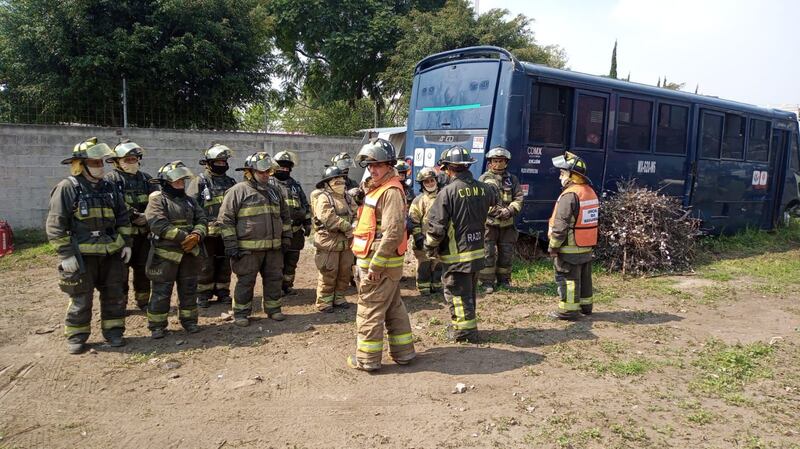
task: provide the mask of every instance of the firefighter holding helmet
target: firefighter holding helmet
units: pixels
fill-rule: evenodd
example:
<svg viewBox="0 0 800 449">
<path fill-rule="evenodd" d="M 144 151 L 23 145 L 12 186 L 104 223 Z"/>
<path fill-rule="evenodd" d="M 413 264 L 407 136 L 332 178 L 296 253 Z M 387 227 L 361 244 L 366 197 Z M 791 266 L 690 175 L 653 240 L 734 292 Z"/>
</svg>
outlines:
<svg viewBox="0 0 800 449">
<path fill-rule="evenodd" d="M 497 202 L 495 189 L 491 186 L 474 179 L 468 167 L 475 162 L 466 148 L 454 145 L 442 154 L 440 161 L 451 181 L 438 193 L 429 214 L 428 228 L 424 244 L 427 257 L 441 260 L 444 273 L 442 277 L 445 298 L 449 303 L 451 315 L 451 324 L 448 328 L 448 339 L 456 341 L 476 342 L 478 335 L 476 308 L 478 273 L 485 265 L 484 228 L 488 212 Z"/>
<path fill-rule="evenodd" d="M 150 242 L 148 238 L 149 231 L 144 211 L 147 205 L 149 194 L 158 190 L 158 186 L 149 182 L 153 177 L 140 169 L 143 150 L 137 143 L 126 140 L 117 145 L 114 149 L 114 155 L 108 159 L 114 164 L 114 170 L 105 175 L 105 179 L 115 185 L 122 195 L 127 206 L 132 225 L 132 255 L 128 265 L 133 272 L 133 285 L 135 302 L 139 309 L 146 310 L 151 292 L 151 286 L 150 281 L 147 277 L 145 268 L 150 246 Z M 126 299 L 128 296 L 128 269 L 126 268 L 124 288 Z"/>
<path fill-rule="evenodd" d="M 194 174 L 180 161 L 174 161 L 163 165 L 159 170 L 157 178 L 150 181 L 161 185 L 161 190 L 150 194 L 145 214 L 151 231 L 152 245 L 146 269 L 153 286 L 147 313 L 148 325 L 153 339 L 163 338 L 167 334 L 168 316 L 173 288 L 173 284 L 177 286 L 178 302 L 178 317 L 183 328 L 190 333 L 199 332 L 196 293 L 200 263 L 201 241 L 207 234 L 207 218 L 203 210 L 196 201 L 185 193 L 185 184 Z"/>
<path fill-rule="evenodd" d="M 70 298 L 65 321 L 65 333 L 68 353 L 75 354 L 84 352 L 91 328 L 93 293 L 96 288 L 99 292 L 102 335 L 112 347 L 124 346 L 126 296 L 123 289 L 125 265 L 131 258 L 131 230 L 127 206 L 114 185 L 103 179 L 105 159 L 114 156 L 113 151 L 104 143 L 99 142 L 93 137 L 74 146 L 71 157 L 63 160 L 61 164 L 70 165 L 70 176 L 58 183 L 51 193 L 48 214 L 46 221 L 46 234 L 51 245 L 56 248 L 60 261 L 59 268 L 59 286 Z"/>
<path fill-rule="evenodd" d="M 230 289 L 231 271 L 229 258 L 225 256 L 223 240 L 220 234 L 217 219 L 218 212 L 225 192 L 237 183 L 234 179 L 226 174 L 229 169 L 228 160 L 232 157 L 233 153 L 229 147 L 219 144 L 213 144 L 205 153 L 199 164 L 204 166 L 203 172 L 189 182 L 186 188 L 187 195 L 193 197 L 204 210 L 209 222 L 207 237 L 203 240 L 204 254 L 201 261 L 197 290 L 197 305 L 202 308 L 207 308 L 212 297 L 216 295 L 218 301 L 222 303 L 231 303 Z"/>
<path fill-rule="evenodd" d="M 230 257 L 232 270 L 238 276 L 233 299 L 234 324 L 241 327 L 249 326 L 256 279 L 261 274 L 263 288 L 262 309 L 272 320 L 281 321 L 286 317 L 281 311 L 281 283 L 283 272 L 283 249 L 288 249 L 291 244 L 292 231 L 290 213 L 279 189 L 269 184 L 273 161 L 267 152 L 257 152 L 247 157 L 242 168 L 235 169 L 244 172 L 244 180 L 233 186 L 224 196 L 218 217 L 220 231 L 224 241 L 226 256 Z"/>
<path fill-rule="evenodd" d="M 369 170 L 371 178 L 365 186 L 364 204 L 359 210 L 352 246 L 353 253 L 357 259 L 358 271 L 357 349 L 356 354 L 348 357 L 347 364 L 352 368 L 367 371 L 380 369 L 384 342 L 384 326 L 387 330 L 390 356 L 397 364 L 406 365 L 416 356 L 408 313 L 402 300 L 400 290 L 400 283 L 407 244 L 406 223 L 406 208 L 404 191 L 394 166 L 396 159 L 395 149 L 390 142 L 380 138 L 372 140 L 363 146 L 356 157 L 357 164 Z"/>
<path fill-rule="evenodd" d="M 431 168 L 425 167 L 418 172 L 416 180 L 420 185 L 421 191 L 412 202 L 409 211 L 410 229 L 414 247 L 414 254 L 417 260 L 417 274 L 416 285 L 420 295 L 427 296 L 442 289 L 441 279 L 442 267 L 438 260 L 428 258 L 424 251 L 424 241 L 428 226 L 429 213 L 439 191 L 436 172 Z"/>
<path fill-rule="evenodd" d="M 549 222 L 548 235 L 549 243 L 548 252 L 554 259 L 555 280 L 560 298 L 558 309 L 550 314 L 551 318 L 569 320 L 578 318 L 581 314 L 588 315 L 592 313 L 592 270 L 593 248 L 597 243 L 599 210 L 599 200 L 588 179 L 586 163 L 579 156 L 567 151 L 563 156 L 552 158 L 553 165 L 560 170 L 561 193 L 556 202 Z"/>
<path fill-rule="evenodd" d="M 283 252 L 283 264 L 282 291 L 285 296 L 294 294 L 293 288 L 297 265 L 300 257 L 300 251 L 304 248 L 305 238 L 309 236 L 311 231 L 311 212 L 308 201 L 302 187 L 291 175 L 291 171 L 299 162 L 294 152 L 285 150 L 277 153 L 274 158 L 275 165 L 273 175 L 270 179 L 270 184 L 280 190 L 289 209 L 292 222 L 292 229 L 291 244 Z"/>
<path fill-rule="evenodd" d="M 316 184 L 313 222 L 314 228 L 315 263 L 319 273 L 316 296 L 316 306 L 320 312 L 333 312 L 335 307 L 348 307 L 349 305 L 345 298 L 345 292 L 350 282 L 352 265 L 354 260 L 350 245 L 353 236 L 352 225 L 356 215 L 356 204 L 346 192 L 346 176 L 338 166 L 331 166 L 326 168 L 320 181 Z"/>
<path fill-rule="evenodd" d="M 511 153 L 503 147 L 494 147 L 485 156 L 488 161 L 487 166 L 488 170 L 480 176 L 479 180 L 494 187 L 499 195 L 499 203 L 490 210 L 486 223 L 485 239 L 486 257 L 486 266 L 479 275 L 482 286 L 487 293 L 491 293 L 495 287 L 509 287 L 511 280 L 511 272 L 514 247 L 518 237 L 518 232 L 515 225 L 515 218 L 522 209 L 523 199 L 523 192 L 517 177 L 507 171 L 508 164 L 511 158 Z"/>
</svg>

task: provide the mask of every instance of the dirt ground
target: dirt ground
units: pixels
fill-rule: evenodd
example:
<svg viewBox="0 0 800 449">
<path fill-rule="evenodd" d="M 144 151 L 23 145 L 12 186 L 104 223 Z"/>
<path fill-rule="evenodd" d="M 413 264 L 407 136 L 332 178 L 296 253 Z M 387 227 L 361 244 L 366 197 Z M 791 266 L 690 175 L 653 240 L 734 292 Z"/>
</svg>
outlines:
<svg viewBox="0 0 800 449">
<path fill-rule="evenodd" d="M 311 250 L 304 250 L 296 284 L 300 295 L 285 298 L 286 322 L 272 322 L 260 310 L 250 328 L 237 328 L 222 316 L 228 309 L 218 303 L 201 313 L 202 333 L 187 335 L 170 316 L 170 335 L 159 341 L 150 340 L 145 317 L 130 303 L 125 348 L 103 346 L 97 322 L 93 323 L 90 352 L 77 356 L 67 355 L 62 330 L 67 297 L 56 287 L 55 256 L 43 256 L 33 263 L 9 267 L 0 272 L 0 448 L 409 448 L 511 447 L 632 448 L 800 448 L 800 310 L 797 284 L 774 292 L 746 278 L 718 282 L 697 276 L 632 280 L 610 275 L 597 276 L 595 314 L 573 323 L 548 321 L 544 315 L 556 305 L 550 272 L 542 268 L 515 271 L 516 288 L 478 298 L 482 345 L 448 344 L 443 337 L 449 314 L 441 296 L 419 298 L 410 277 L 403 281 L 403 294 L 414 328 L 418 358 L 411 366 L 395 366 L 385 354 L 383 369 L 374 375 L 345 368 L 345 357 L 355 350 L 354 307 L 331 314 L 318 314 L 313 306 L 316 277 Z M 468 386 L 463 394 L 452 393 L 457 382 Z M 406 272 L 413 276 L 413 260 L 407 260 Z M 727 364 L 737 371 L 730 379 Z M 355 303 L 354 289 L 347 298 Z"/>
</svg>

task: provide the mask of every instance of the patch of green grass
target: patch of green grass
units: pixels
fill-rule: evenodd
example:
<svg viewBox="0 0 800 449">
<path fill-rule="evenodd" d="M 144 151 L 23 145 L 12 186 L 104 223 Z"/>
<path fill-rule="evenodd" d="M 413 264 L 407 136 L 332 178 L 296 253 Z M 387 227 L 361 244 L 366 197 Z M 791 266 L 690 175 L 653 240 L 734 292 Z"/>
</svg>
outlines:
<svg viewBox="0 0 800 449">
<path fill-rule="evenodd" d="M 602 436 L 600 429 L 595 427 L 596 428 L 585 429 L 580 432 L 579 435 L 582 440 L 601 440 Z"/>
<path fill-rule="evenodd" d="M 613 424 L 610 429 L 615 434 L 622 438 L 624 440 L 643 443 L 649 441 L 649 437 L 644 429 L 640 427 L 637 428 L 632 425 L 630 420 L 626 425 L 617 424 Z"/>
<path fill-rule="evenodd" d="M 703 409 L 701 409 L 687 416 L 687 420 L 695 424 L 701 425 L 706 425 L 712 422 L 716 419 L 715 415 Z"/>
<path fill-rule="evenodd" d="M 598 373 L 603 374 L 611 374 L 612 376 L 619 377 L 638 376 L 643 374 L 654 367 L 653 363 L 647 359 L 641 358 L 636 358 L 629 360 L 616 360 L 609 362 L 599 362 L 595 363 L 595 368 Z"/>
<path fill-rule="evenodd" d="M 156 356 L 156 352 L 155 351 L 148 353 L 133 353 L 127 358 L 126 363 L 131 365 L 138 364 L 142 364 L 147 362 Z"/>
<path fill-rule="evenodd" d="M 623 345 L 617 342 L 610 340 L 604 340 L 599 343 L 599 345 L 602 351 L 607 354 L 612 355 L 621 354 L 624 350 Z"/>
<path fill-rule="evenodd" d="M 702 294 L 698 301 L 700 304 L 709 305 L 716 305 L 721 302 L 733 300 L 736 298 L 736 292 L 734 288 L 724 285 L 714 285 L 710 286 L 705 286 L 701 288 Z"/>
<path fill-rule="evenodd" d="M 748 383 L 757 379 L 772 377 L 772 373 L 767 365 L 773 348 L 763 343 L 758 342 L 747 345 L 728 345 L 718 340 L 712 339 L 707 342 L 698 359 L 691 363 L 701 370 L 698 377 L 690 386 L 694 389 L 709 395 L 720 397 L 731 403 L 741 404 L 744 399 L 740 394 Z"/>
<path fill-rule="evenodd" d="M 23 270 L 31 268 L 45 266 L 52 263 L 49 257 L 57 255 L 55 249 L 45 242 L 20 242 L 16 240 L 16 233 L 15 235 L 15 251 L 11 254 L 6 255 L 0 258 L 0 270 L 11 269 Z"/>
</svg>

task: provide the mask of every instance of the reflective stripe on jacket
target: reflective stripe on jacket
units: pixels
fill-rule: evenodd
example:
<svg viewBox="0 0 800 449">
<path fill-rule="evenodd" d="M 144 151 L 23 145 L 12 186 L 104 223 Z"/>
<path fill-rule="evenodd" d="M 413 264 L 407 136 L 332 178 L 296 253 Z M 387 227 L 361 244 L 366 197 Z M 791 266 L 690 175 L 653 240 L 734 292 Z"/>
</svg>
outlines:
<svg viewBox="0 0 800 449">
<path fill-rule="evenodd" d="M 68 177 L 57 184 L 51 193 L 49 210 L 46 222 L 46 233 L 51 244 L 56 250 L 62 260 L 76 254 L 76 249 L 83 255 L 104 255 L 117 253 L 125 246 L 131 246 L 131 235 L 133 231 L 129 220 L 128 209 L 114 184 L 104 180 L 94 184 L 81 175 Z"/>
<path fill-rule="evenodd" d="M 481 175 L 479 180 L 496 188 L 499 195 L 498 207 L 507 207 L 512 211 L 512 215 L 508 219 L 500 220 L 495 217 L 489 216 L 487 219 L 487 225 L 500 227 L 502 228 L 514 225 L 515 218 L 521 210 L 523 205 L 524 193 L 517 177 L 505 171 L 501 173 L 495 173 L 490 170 Z"/>
<path fill-rule="evenodd" d="M 334 193 L 328 186 L 311 192 L 315 202 L 311 204 L 314 212 L 313 222 L 315 231 L 314 238 L 314 244 L 316 248 L 327 251 L 342 251 L 348 247 L 348 242 L 356 212 L 355 204 L 348 194 L 340 195 Z"/>
<path fill-rule="evenodd" d="M 209 236 L 219 236 L 219 226 L 217 222 L 217 218 L 224 194 L 237 183 L 234 178 L 226 175 L 216 175 L 207 169 L 202 173 L 191 180 L 186 187 L 186 193 L 194 198 L 203 209 L 208 219 L 209 227 Z"/>
<path fill-rule="evenodd" d="M 360 267 L 377 270 L 402 267 L 404 257 L 407 247 L 407 236 L 404 217 L 406 216 L 405 197 L 403 187 L 395 173 L 390 172 L 393 176 L 383 183 L 366 194 L 363 205 L 358 210 L 358 221 L 354 231 L 352 247 L 354 255 L 358 258 L 357 263 Z M 390 211 L 394 213 L 397 223 L 382 223 L 383 216 Z M 388 202 L 387 198 L 395 195 L 387 195 L 392 189 L 396 189 L 397 199 Z M 386 209 L 383 213 L 379 203 L 383 200 Z M 384 235 L 389 229 L 393 232 L 391 236 Z"/>
<path fill-rule="evenodd" d="M 134 216 L 133 212 L 143 214 L 148 202 L 149 193 L 159 190 L 158 184 L 154 184 L 148 181 L 153 177 L 144 172 L 139 171 L 135 174 L 130 174 L 118 169 L 114 169 L 105 176 L 106 180 L 114 184 L 121 193 L 128 208 L 129 218 L 133 221 Z M 146 235 L 149 231 L 147 225 L 139 226 L 132 223 L 131 227 L 133 235 Z"/>
<path fill-rule="evenodd" d="M 290 239 L 292 235 L 289 210 L 279 189 L 270 185 L 265 186 L 260 190 L 254 181 L 246 180 L 238 183 L 226 192 L 221 205 L 218 217 L 218 221 L 226 249 L 236 248 L 245 251 L 264 251 L 274 249 L 281 249 L 281 239 Z"/>
<path fill-rule="evenodd" d="M 199 234 L 201 238 L 207 236 L 207 217 L 202 209 L 193 198 L 187 195 L 173 196 L 161 190 L 150 194 L 148 203 L 145 213 L 152 235 L 154 251 L 158 256 L 175 263 L 181 263 L 184 252 L 180 243 L 192 232 Z M 198 244 L 189 252 L 197 257 L 201 251 Z"/>
<path fill-rule="evenodd" d="M 595 191 L 587 184 L 569 183 L 564 189 L 556 202 L 549 222 L 548 237 L 550 241 L 549 246 L 564 254 L 577 254 L 591 252 L 593 247 L 597 244 L 598 233 L 599 201 Z"/>
</svg>

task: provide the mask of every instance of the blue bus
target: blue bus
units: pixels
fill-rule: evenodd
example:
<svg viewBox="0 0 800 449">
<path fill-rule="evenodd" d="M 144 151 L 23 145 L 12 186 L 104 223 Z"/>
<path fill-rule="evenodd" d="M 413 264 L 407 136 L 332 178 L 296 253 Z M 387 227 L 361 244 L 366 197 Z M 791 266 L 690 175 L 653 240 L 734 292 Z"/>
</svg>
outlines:
<svg viewBox="0 0 800 449">
<path fill-rule="evenodd" d="M 484 153 L 496 145 L 511 150 L 510 170 L 518 176 L 525 192 L 524 206 L 515 223 L 522 233 L 534 235 L 546 231 L 548 219 L 560 190 L 558 171 L 552 167 L 551 158 L 569 150 L 581 156 L 587 163 L 590 177 L 598 193 L 614 192 L 619 181 L 636 179 L 637 183 L 678 198 L 701 220 L 710 233 L 729 233 L 749 226 L 768 230 L 800 213 L 800 172 L 797 116 L 793 113 L 641 84 L 578 73 L 519 61 L 505 49 L 484 46 L 458 49 L 428 56 L 415 66 L 406 137 L 406 153 L 415 171 L 434 166 L 443 150 L 457 143 L 470 149 L 477 161 L 471 169 L 477 178 L 485 169 Z"/>
</svg>

